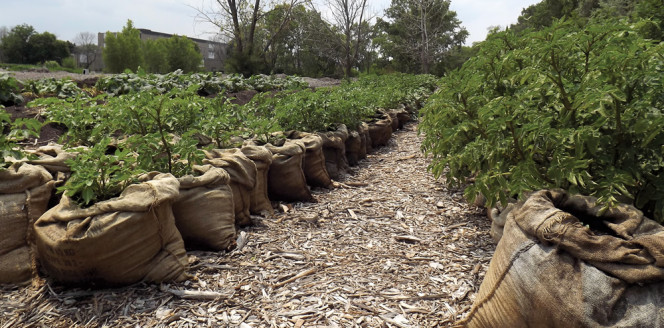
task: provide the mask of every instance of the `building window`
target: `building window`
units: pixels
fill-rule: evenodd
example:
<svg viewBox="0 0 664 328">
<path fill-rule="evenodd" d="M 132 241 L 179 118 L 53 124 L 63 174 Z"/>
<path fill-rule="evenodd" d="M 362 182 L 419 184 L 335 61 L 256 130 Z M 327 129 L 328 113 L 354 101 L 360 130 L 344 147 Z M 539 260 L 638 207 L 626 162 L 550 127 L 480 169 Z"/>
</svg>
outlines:
<svg viewBox="0 0 664 328">
<path fill-rule="evenodd" d="M 79 63 L 88 63 L 87 56 L 86 54 L 79 54 Z"/>
<path fill-rule="evenodd" d="M 214 44 L 208 44 L 208 49 L 209 51 L 213 51 L 214 49 Z"/>
<path fill-rule="evenodd" d="M 208 54 L 208 59 L 214 59 L 215 57 L 215 55 L 213 51 L 209 51 Z"/>
</svg>

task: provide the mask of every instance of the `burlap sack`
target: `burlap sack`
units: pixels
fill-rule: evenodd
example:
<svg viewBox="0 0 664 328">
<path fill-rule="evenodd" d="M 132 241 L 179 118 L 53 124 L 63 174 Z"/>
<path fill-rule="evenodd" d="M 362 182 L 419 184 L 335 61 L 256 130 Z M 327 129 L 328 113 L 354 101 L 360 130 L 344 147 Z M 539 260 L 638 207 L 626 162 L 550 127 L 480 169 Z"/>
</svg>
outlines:
<svg viewBox="0 0 664 328">
<path fill-rule="evenodd" d="M 381 118 L 369 123 L 369 133 L 371 140 L 372 148 L 376 148 L 387 145 L 387 144 L 391 137 L 392 133 L 392 120 L 389 115 L 382 115 Z"/>
<path fill-rule="evenodd" d="M 371 137 L 369 130 L 369 125 L 365 122 L 363 122 L 358 130 L 363 139 L 363 141 L 362 141 L 365 146 L 365 151 L 364 158 L 366 158 L 367 154 L 371 153 L 373 150 L 372 142 Z"/>
<path fill-rule="evenodd" d="M 404 125 L 410 121 L 411 119 L 411 115 L 402 104 L 399 108 L 395 109 L 394 112 L 396 113 L 396 117 L 399 123 L 398 126 L 399 129 L 403 129 Z"/>
<path fill-rule="evenodd" d="M 52 279 L 61 283 L 74 285 L 116 286 L 132 284 L 140 281 L 151 282 L 181 281 L 187 278 L 185 271 L 188 263 L 182 239 L 175 225 L 171 204 L 178 197 L 179 181 L 170 174 L 158 174 L 154 179 L 127 187 L 119 197 L 97 203 L 87 208 L 82 208 L 68 197 L 64 196 L 59 204 L 40 217 L 35 224 L 36 243 L 39 251 L 42 265 Z"/>
<path fill-rule="evenodd" d="M 391 127 L 393 132 L 397 131 L 398 130 L 400 126 L 396 110 L 390 110 L 385 113 L 390 117 L 391 121 Z"/>
<path fill-rule="evenodd" d="M 274 212 L 268 194 L 268 176 L 269 168 L 272 162 L 272 154 L 266 147 L 254 145 L 246 144 L 241 149 L 242 153 L 254 162 L 257 170 L 256 181 L 251 196 L 250 213 L 257 215 L 272 215 Z"/>
<path fill-rule="evenodd" d="M 593 197 L 569 196 L 565 191 L 539 191 L 509 212 L 503 234 L 469 316 L 458 326 L 478 327 L 664 327 L 664 242 L 664 227 L 649 219 L 632 206 L 622 205 L 603 213 Z"/>
<path fill-rule="evenodd" d="M 344 175 L 348 173 L 349 169 L 348 161 L 346 155 L 345 143 L 348 138 L 348 131 L 345 125 L 341 124 L 335 131 L 321 132 L 316 133 L 322 138 L 323 144 L 323 151 L 327 171 L 331 179 L 337 180 Z"/>
<path fill-rule="evenodd" d="M 47 170 L 55 177 L 59 171 L 68 175 L 71 171 L 69 166 L 65 162 L 76 157 L 76 153 L 72 152 L 67 152 L 62 145 L 50 143 L 48 145 L 40 147 L 36 150 L 31 152 L 39 158 L 37 159 L 28 161 L 30 164 L 43 166 Z"/>
<path fill-rule="evenodd" d="M 349 131 L 349 136 L 345 143 L 346 157 L 349 165 L 354 166 L 358 165 L 360 158 L 360 151 L 362 148 L 366 153 L 366 145 L 362 145 L 362 138 L 358 131 Z"/>
<path fill-rule="evenodd" d="M 357 129 L 358 135 L 359 133 L 361 145 L 358 151 L 358 160 L 366 159 L 368 153 L 371 149 L 371 141 L 368 129 L 368 124 L 362 122 Z"/>
<path fill-rule="evenodd" d="M 206 151 L 206 159 L 202 162 L 205 164 L 210 164 L 216 167 L 222 168 L 227 171 L 230 176 L 230 185 L 233 192 L 233 196 L 235 213 L 235 223 L 241 226 L 246 226 L 251 224 L 250 210 L 251 206 L 251 199 L 256 183 L 257 171 L 256 166 L 253 161 L 248 158 L 238 149 L 228 149 L 224 150 L 216 150 Z"/>
<path fill-rule="evenodd" d="M 323 140 L 319 135 L 303 132 L 295 131 L 291 131 L 286 133 L 287 138 L 301 141 L 305 147 L 305 153 L 303 165 L 303 171 L 307 182 L 310 186 L 327 188 L 331 186 L 332 182 L 327 171 L 325 159 L 323 152 Z"/>
<path fill-rule="evenodd" d="M 287 140 L 283 146 L 279 147 L 268 144 L 265 145 L 267 149 L 271 151 L 273 155 L 273 161 L 268 174 L 268 188 L 270 199 L 286 201 L 315 201 L 306 182 L 306 178 L 302 168 L 304 160 L 305 148 L 303 142 L 296 140 Z"/>
<path fill-rule="evenodd" d="M 487 210 L 487 215 L 492 223 L 491 227 L 490 234 L 496 245 L 502 237 L 504 228 L 507 218 L 508 214 L 516 207 L 516 203 L 508 203 L 504 208 L 500 205 L 496 207 Z"/>
<path fill-rule="evenodd" d="M 193 167 L 198 176 L 190 175 L 178 178 L 180 185 L 179 195 L 173 205 L 173 212 L 176 225 L 188 249 L 208 249 L 216 251 L 229 251 L 235 248 L 236 244 L 235 215 L 232 189 L 229 185 L 230 175 L 223 169 L 209 165 Z"/>
<path fill-rule="evenodd" d="M 32 225 L 46 210 L 47 206 L 54 184 L 52 177 L 44 168 L 27 164 L 15 164 L 6 169 L 0 169 L 0 284 L 28 283 L 36 272 L 33 269 L 37 254 L 34 254 Z"/>
</svg>

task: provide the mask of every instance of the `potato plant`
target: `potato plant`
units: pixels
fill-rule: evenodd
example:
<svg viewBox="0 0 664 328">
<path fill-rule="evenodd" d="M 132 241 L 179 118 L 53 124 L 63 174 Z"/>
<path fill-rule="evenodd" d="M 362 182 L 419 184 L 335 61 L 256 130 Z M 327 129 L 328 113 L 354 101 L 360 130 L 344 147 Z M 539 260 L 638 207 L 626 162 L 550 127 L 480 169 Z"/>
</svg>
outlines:
<svg viewBox="0 0 664 328">
<path fill-rule="evenodd" d="M 442 79 L 440 88 L 430 99 L 423 111 L 424 119 L 419 129 L 426 134 L 423 150 L 434 158 L 430 168 L 436 176 L 445 175 L 451 185 L 465 185 L 469 176 L 475 180 L 464 190 L 470 200 L 481 194 L 486 197 L 489 206 L 532 190 L 557 187 L 596 197 L 608 207 L 620 202 L 631 202 L 661 221 L 664 217 L 664 157 L 662 152 L 664 143 L 664 117 L 662 110 L 664 103 L 664 44 L 655 44 L 639 35 L 637 26 L 617 21 L 582 25 L 574 21 L 561 21 L 546 29 L 517 36 L 510 31 L 494 33 L 480 45 L 479 54 L 470 60 L 459 70 Z"/>
</svg>

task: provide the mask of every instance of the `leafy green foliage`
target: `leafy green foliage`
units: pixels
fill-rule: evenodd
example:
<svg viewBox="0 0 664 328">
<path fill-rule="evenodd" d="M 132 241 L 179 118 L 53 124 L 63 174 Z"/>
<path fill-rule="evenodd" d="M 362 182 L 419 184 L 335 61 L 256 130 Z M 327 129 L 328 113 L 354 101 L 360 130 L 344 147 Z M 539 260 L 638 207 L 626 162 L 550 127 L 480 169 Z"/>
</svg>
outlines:
<svg viewBox="0 0 664 328">
<path fill-rule="evenodd" d="M 106 70 L 112 73 L 120 73 L 127 69 L 136 71 L 143 62 L 143 55 L 141 49 L 141 45 L 140 34 L 138 30 L 134 28 L 132 20 L 128 20 L 121 33 L 115 33 L 107 32 L 105 38 L 105 44 L 102 55 Z"/>
<path fill-rule="evenodd" d="M 4 60 L 11 63 L 22 64 L 35 64 L 50 61 L 60 62 L 69 56 L 71 43 L 65 41 L 57 40 L 55 35 L 49 32 L 37 33 L 33 26 L 22 24 L 13 27 L 9 33 L 5 36 L 0 44 L 0 50 L 2 50 Z"/>
<path fill-rule="evenodd" d="M 467 177 L 474 177 L 474 182 L 466 187 L 466 196 L 471 199 L 480 194 L 485 195 L 489 206 L 531 190 L 558 187 L 577 193 L 597 196 L 607 206 L 626 201 L 631 202 L 660 220 L 664 217 L 664 190 L 663 186 L 664 158 L 662 154 L 664 119 L 661 109 L 664 104 L 663 72 L 664 68 L 663 44 L 655 45 L 644 39 L 631 25 L 619 21 L 595 22 L 579 26 L 576 21 L 555 22 L 552 27 L 518 36 L 509 31 L 492 34 L 479 48 L 479 54 L 465 63 L 462 69 L 441 80 L 441 88 L 430 99 L 423 111 L 424 119 L 419 129 L 427 134 L 422 149 L 434 158 L 430 168 L 436 176 L 445 175 L 451 185 L 465 185 Z"/>
<path fill-rule="evenodd" d="M 17 161 L 27 155 L 17 146 L 17 142 L 27 139 L 29 137 L 34 137 L 38 136 L 42 125 L 39 121 L 32 119 L 18 119 L 14 121 L 11 120 L 11 116 L 5 111 L 0 109 L 0 138 L 0 170 L 6 168 L 11 162 L 10 157 Z"/>
<path fill-rule="evenodd" d="M 0 106 L 5 106 L 18 105 L 23 102 L 23 98 L 20 94 L 19 89 L 20 88 L 18 80 L 4 73 L 0 73 Z"/>
<path fill-rule="evenodd" d="M 74 81 L 66 78 L 58 80 L 54 78 L 49 78 L 51 79 L 32 80 L 27 83 L 24 90 L 31 92 L 35 95 L 41 97 L 47 97 L 70 98 L 85 95 L 84 91 L 80 89 Z"/>
<path fill-rule="evenodd" d="M 71 149 L 79 154 L 66 162 L 72 170 L 72 174 L 64 186 L 58 187 L 58 191 L 64 193 L 82 206 L 86 206 L 116 197 L 128 186 L 137 182 L 137 175 L 143 172 L 135 167 L 136 157 L 127 149 L 118 149 L 112 154 L 108 154 L 109 146 L 111 142 L 110 138 L 105 138 L 91 148 L 85 149 Z"/>
</svg>

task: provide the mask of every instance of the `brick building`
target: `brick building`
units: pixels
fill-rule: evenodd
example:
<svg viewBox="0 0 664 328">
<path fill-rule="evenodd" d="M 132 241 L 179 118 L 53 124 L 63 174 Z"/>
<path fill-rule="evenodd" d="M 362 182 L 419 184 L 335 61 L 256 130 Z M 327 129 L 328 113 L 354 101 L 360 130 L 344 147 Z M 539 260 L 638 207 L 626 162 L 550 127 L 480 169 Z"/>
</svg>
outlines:
<svg viewBox="0 0 664 328">
<path fill-rule="evenodd" d="M 228 45 L 224 43 L 194 38 L 188 38 L 196 43 L 203 58 L 203 64 L 206 71 L 223 71 L 226 55 Z M 101 53 L 104 46 L 104 42 L 106 33 L 98 33 L 98 52 L 90 66 L 90 71 L 103 71 L 104 67 L 103 58 Z M 142 41 L 159 39 L 162 38 L 171 38 L 172 34 L 157 32 L 147 29 L 138 29 Z M 77 54 L 75 57 L 78 64 L 87 63 L 87 57 L 83 54 Z"/>
</svg>

